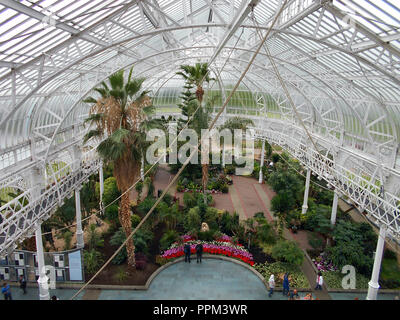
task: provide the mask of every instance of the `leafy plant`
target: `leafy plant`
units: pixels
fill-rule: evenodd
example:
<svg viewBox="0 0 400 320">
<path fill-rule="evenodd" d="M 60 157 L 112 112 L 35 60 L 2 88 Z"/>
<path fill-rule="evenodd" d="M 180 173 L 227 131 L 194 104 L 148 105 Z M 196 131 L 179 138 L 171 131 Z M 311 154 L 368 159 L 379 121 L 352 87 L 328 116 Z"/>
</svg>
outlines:
<svg viewBox="0 0 400 320">
<path fill-rule="evenodd" d="M 178 232 L 174 230 L 169 230 L 161 237 L 160 242 L 160 246 L 161 250 L 166 250 L 170 245 L 178 240 L 179 236 Z"/>
<path fill-rule="evenodd" d="M 277 260 L 290 263 L 296 265 L 300 266 L 302 264 L 304 257 L 303 251 L 299 248 L 296 242 L 290 241 L 281 240 L 273 247 L 272 252 L 272 257 Z"/>
<path fill-rule="evenodd" d="M 71 231 L 67 231 L 63 233 L 64 245 L 64 250 L 70 250 L 71 248 L 71 243 L 72 237 L 73 235 Z"/>
<path fill-rule="evenodd" d="M 95 249 L 99 247 L 103 247 L 104 245 L 104 239 L 102 239 L 102 235 L 98 232 L 96 230 L 96 226 L 95 224 L 91 224 L 89 227 L 88 234 L 88 245 L 89 251 L 93 249 Z"/>
<path fill-rule="evenodd" d="M 185 231 L 198 230 L 200 229 L 201 224 L 201 220 L 198 207 L 193 207 L 195 208 L 191 208 L 184 218 L 184 227 Z"/>
<path fill-rule="evenodd" d="M 103 262 L 103 258 L 101 253 L 98 251 L 94 249 L 93 249 L 89 251 L 84 250 L 83 254 L 84 258 L 84 264 L 86 271 L 90 274 L 94 274 L 99 268 Z"/>
</svg>

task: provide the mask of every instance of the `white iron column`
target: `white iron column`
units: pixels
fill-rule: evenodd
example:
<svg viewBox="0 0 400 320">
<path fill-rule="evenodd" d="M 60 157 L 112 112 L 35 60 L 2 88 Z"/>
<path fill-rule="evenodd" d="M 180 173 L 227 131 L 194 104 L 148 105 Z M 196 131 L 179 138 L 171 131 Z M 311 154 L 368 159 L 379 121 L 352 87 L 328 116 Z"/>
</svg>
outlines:
<svg viewBox="0 0 400 320">
<path fill-rule="evenodd" d="M 225 152 L 226 152 L 225 149 L 225 140 L 223 144 L 222 155 L 222 168 L 225 168 L 225 155 L 226 157 Z"/>
<path fill-rule="evenodd" d="M 331 216 L 331 224 L 334 225 L 335 225 L 336 221 L 337 210 L 338 202 L 338 193 L 335 189 L 334 193 L 334 197 L 333 200 Z"/>
<path fill-rule="evenodd" d="M 84 242 L 82 226 L 81 210 L 80 195 L 79 189 L 76 189 L 75 191 L 75 195 L 76 215 L 76 232 L 77 244 L 77 248 L 83 248 L 84 246 Z"/>
<path fill-rule="evenodd" d="M 144 176 L 144 165 L 145 167 L 144 160 L 144 156 L 142 155 L 141 161 L 141 165 L 140 174 L 142 182 L 143 182 L 145 177 Z"/>
<path fill-rule="evenodd" d="M 38 264 L 39 276 L 38 282 L 37 280 L 39 287 L 39 294 L 40 300 L 49 300 L 50 298 L 48 287 L 48 277 L 46 276 L 46 272 L 44 258 L 43 246 L 42 239 L 41 224 L 36 223 L 36 228 L 35 234 L 36 242 L 37 260 Z"/>
<path fill-rule="evenodd" d="M 100 204 L 102 208 L 103 199 L 104 187 L 104 179 L 103 166 L 101 163 L 99 170 L 99 176 L 100 192 Z"/>
<path fill-rule="evenodd" d="M 378 291 L 380 287 L 378 281 L 379 281 L 379 277 L 381 265 L 386 234 L 387 229 L 386 225 L 382 224 L 381 223 L 380 229 L 374 261 L 373 269 L 371 279 L 369 283 L 369 287 L 368 291 L 367 300 L 376 300 L 377 298 Z"/>
<path fill-rule="evenodd" d="M 310 183 L 311 171 L 309 168 L 307 169 L 306 182 L 304 194 L 304 197 L 302 209 L 302 214 L 306 214 L 306 213 L 308 209 L 308 201 L 309 189 Z"/>
<path fill-rule="evenodd" d="M 262 184 L 263 180 L 263 175 L 262 170 L 264 163 L 265 147 L 265 140 L 263 140 L 262 143 L 261 159 L 260 164 L 259 179 L 259 183 Z"/>
</svg>

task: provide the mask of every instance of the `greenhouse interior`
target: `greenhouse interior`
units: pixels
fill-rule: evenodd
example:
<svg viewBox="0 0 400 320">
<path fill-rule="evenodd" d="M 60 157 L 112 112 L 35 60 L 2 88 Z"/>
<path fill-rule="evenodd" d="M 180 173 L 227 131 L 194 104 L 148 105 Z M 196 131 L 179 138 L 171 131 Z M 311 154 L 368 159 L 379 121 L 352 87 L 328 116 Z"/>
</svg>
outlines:
<svg viewBox="0 0 400 320">
<path fill-rule="evenodd" d="M 389 300 L 400 299 L 400 3 L 395 0 L 15 0 L 0 0 L 0 283 L 4 300 Z"/>
</svg>

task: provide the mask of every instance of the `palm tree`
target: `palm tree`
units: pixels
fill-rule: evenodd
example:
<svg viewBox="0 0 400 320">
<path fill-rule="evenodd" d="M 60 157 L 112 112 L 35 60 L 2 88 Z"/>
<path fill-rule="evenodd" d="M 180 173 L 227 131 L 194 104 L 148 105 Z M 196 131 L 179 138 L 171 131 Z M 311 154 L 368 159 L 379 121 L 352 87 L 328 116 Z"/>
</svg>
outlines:
<svg viewBox="0 0 400 320">
<path fill-rule="evenodd" d="M 248 126 L 254 126 L 254 122 L 250 119 L 243 118 L 238 116 L 235 116 L 226 121 L 221 127 L 220 125 L 220 130 L 226 129 L 230 129 L 232 131 L 236 129 L 247 130 Z"/>
<path fill-rule="evenodd" d="M 90 97 L 83 101 L 92 105 L 87 121 L 95 124 L 96 128 L 88 132 L 85 137 L 84 143 L 93 137 L 107 137 L 97 146 L 97 152 L 104 162 L 113 163 L 113 175 L 116 180 L 119 191 L 122 193 L 120 209 L 118 214 L 121 225 L 127 237 L 132 231 L 129 195 L 127 191 L 136 180 L 139 175 L 143 155 L 148 144 L 145 139 L 147 129 L 157 126 L 156 120 L 149 120 L 149 116 L 153 110 L 152 103 L 147 91 L 141 91 L 144 78 L 132 79 L 132 67 L 126 83 L 124 79 L 124 70 L 119 71 L 109 77 L 109 85 L 102 81 L 101 87 L 93 89 L 101 96 L 97 99 Z M 128 265 L 135 267 L 135 247 L 132 237 L 126 245 L 128 257 Z"/>
<path fill-rule="evenodd" d="M 176 74 L 181 76 L 185 79 L 186 83 L 186 88 L 189 90 L 192 86 L 196 86 L 196 97 L 200 106 L 202 106 L 203 99 L 204 95 L 204 91 L 203 86 L 204 82 L 208 83 L 214 79 L 209 77 L 208 63 L 197 63 L 193 66 L 189 65 L 184 65 L 180 66 L 181 71 L 177 72 Z M 202 164 L 202 184 L 204 197 L 204 201 L 206 204 L 206 193 L 208 181 L 208 164 Z M 200 122 L 205 122 L 203 116 Z M 206 129 L 207 127 L 202 128 Z"/>
</svg>

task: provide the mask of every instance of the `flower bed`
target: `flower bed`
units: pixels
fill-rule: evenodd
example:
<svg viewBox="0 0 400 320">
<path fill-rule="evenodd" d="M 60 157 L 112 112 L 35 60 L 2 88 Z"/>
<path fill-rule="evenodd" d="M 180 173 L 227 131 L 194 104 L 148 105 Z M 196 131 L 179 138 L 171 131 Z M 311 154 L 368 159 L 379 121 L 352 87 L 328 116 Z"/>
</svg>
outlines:
<svg viewBox="0 0 400 320">
<path fill-rule="evenodd" d="M 334 271 L 338 271 L 338 268 L 334 266 L 331 262 L 320 255 L 314 259 L 312 259 L 313 262 L 317 269 L 322 272 Z"/>
<path fill-rule="evenodd" d="M 253 257 L 251 253 L 244 249 L 242 245 L 233 243 L 230 237 L 224 236 L 219 239 L 215 241 L 203 241 L 195 240 L 191 237 L 187 235 L 182 236 L 182 237 L 185 244 L 189 244 L 191 247 L 191 254 L 197 253 L 195 248 L 198 243 L 202 243 L 203 247 L 203 253 L 222 255 L 238 259 L 252 266 L 254 265 Z M 169 249 L 163 252 L 162 257 L 167 259 L 171 259 L 179 257 L 184 255 L 184 246 L 177 243 L 173 243 Z"/>
</svg>

